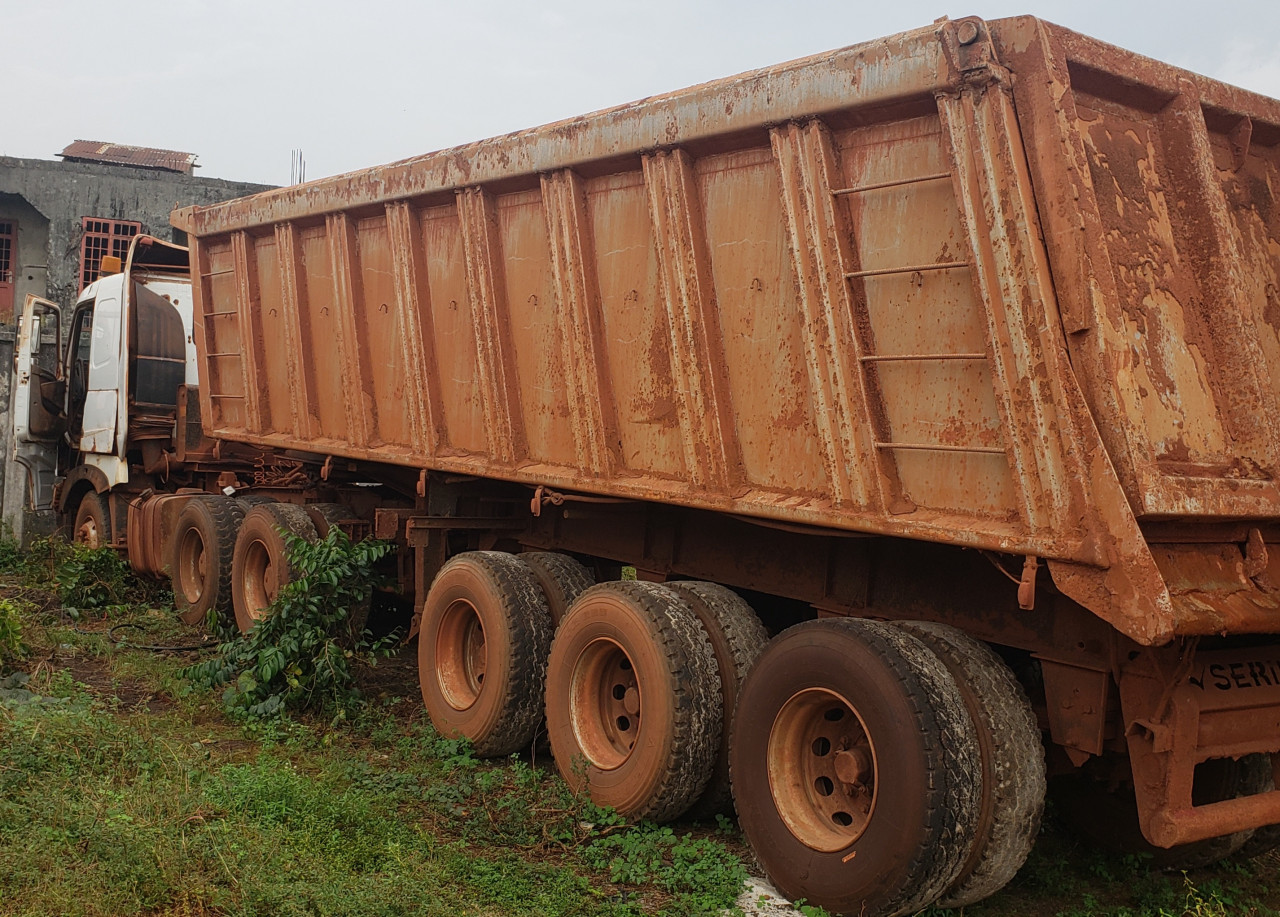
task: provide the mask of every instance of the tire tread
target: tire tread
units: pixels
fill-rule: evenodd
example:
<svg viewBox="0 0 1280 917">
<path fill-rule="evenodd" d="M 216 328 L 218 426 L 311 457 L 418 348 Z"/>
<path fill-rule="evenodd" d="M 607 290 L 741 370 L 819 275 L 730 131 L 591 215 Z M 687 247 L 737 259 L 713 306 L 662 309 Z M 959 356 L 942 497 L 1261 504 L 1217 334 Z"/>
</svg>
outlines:
<svg viewBox="0 0 1280 917">
<path fill-rule="evenodd" d="M 1044 806 L 1046 779 L 1045 759 L 1039 726 L 1027 696 L 1009 668 L 990 648 L 953 627 L 929 622 L 902 622 L 895 625 L 924 642 L 941 659 L 975 703 L 969 712 L 976 715 L 975 727 L 986 732 L 991 758 L 982 768 L 984 782 L 983 796 L 990 799 L 990 818 L 982 835 L 976 838 L 959 877 L 939 900 L 939 906 L 955 908 L 974 903 L 998 892 L 1013 878 L 1028 856 L 1038 834 Z"/>
</svg>

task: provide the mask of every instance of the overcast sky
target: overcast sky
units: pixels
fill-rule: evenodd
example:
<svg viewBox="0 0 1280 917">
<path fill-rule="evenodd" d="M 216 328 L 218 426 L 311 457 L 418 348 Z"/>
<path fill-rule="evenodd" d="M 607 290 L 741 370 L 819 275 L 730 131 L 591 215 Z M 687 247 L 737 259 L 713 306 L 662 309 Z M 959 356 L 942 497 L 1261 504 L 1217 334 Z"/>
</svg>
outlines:
<svg viewBox="0 0 1280 917">
<path fill-rule="evenodd" d="M 4 39 L 5 119 L 0 130 L 0 154 L 50 159 L 75 138 L 196 152 L 203 176 L 281 184 L 289 182 L 291 149 L 302 148 L 310 179 L 398 159 L 603 108 L 735 73 L 925 25 L 942 15 L 995 17 L 1031 13 L 1129 49 L 1280 98 L 1280 2 L 1076 0 L 969 0 L 958 6 L 951 0 L 792 0 L 713 2 L 545 0 L 438 3 L 378 0 L 131 0 L 115 4 L 77 0 L 0 0 Z"/>
</svg>

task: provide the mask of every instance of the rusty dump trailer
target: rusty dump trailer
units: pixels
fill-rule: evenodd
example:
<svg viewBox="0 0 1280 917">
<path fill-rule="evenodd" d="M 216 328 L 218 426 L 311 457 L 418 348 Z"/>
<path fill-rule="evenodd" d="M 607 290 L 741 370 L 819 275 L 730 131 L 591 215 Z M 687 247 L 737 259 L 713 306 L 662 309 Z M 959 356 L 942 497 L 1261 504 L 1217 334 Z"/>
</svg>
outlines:
<svg viewBox="0 0 1280 917">
<path fill-rule="evenodd" d="M 1031 18 L 953 21 L 480 143 L 174 215 L 190 239 L 202 434 L 400 494 L 366 510 L 370 527 L 401 542 L 415 572 L 424 698 L 437 724 L 499 754 L 528 741 L 544 710 L 559 765 L 570 781 L 633 816 L 670 817 L 728 787 L 761 863 L 783 890 L 834 910 L 888 914 L 979 899 L 1012 876 L 1036 832 L 1046 765 L 1088 800 L 1071 808 L 1101 834 L 1197 860 L 1231 851 L 1280 815 L 1269 755 L 1280 751 L 1280 539 L 1280 103 L 1126 52 Z M 641 581 L 584 586 L 628 566 Z"/>
</svg>

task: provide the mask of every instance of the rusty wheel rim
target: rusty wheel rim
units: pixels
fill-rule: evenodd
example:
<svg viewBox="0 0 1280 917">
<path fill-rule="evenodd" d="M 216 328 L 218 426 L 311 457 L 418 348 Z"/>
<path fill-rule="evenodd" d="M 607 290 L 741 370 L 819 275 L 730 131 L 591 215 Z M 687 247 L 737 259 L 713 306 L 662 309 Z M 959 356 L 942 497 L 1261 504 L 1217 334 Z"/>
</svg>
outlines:
<svg viewBox="0 0 1280 917">
<path fill-rule="evenodd" d="M 274 599 L 279 589 L 276 568 L 267 545 L 259 540 L 255 540 L 247 548 L 245 555 L 244 597 L 249 618 L 254 621 L 261 620 L 265 615 L 266 610 Z"/>
<path fill-rule="evenodd" d="M 208 556 L 204 540 L 198 530 L 190 528 L 183 536 L 179 545 L 177 577 L 179 591 L 189 605 L 195 605 L 204 593 L 208 569 Z"/>
<path fill-rule="evenodd" d="M 827 689 L 811 688 L 794 694 L 777 714 L 768 740 L 767 765 L 770 788 L 779 814 L 791 833 L 802 843 L 815 850 L 829 853 L 846 848 L 859 838 L 866 829 L 875 806 L 877 779 L 875 750 L 860 715 L 844 697 Z"/>
<path fill-rule="evenodd" d="M 641 722 L 641 690 L 632 661 L 621 645 L 608 638 L 599 638 L 587 645 L 575 664 L 570 687 L 570 721 L 577 743 L 588 763 L 602 770 L 618 768 L 626 761 L 635 745 Z"/>
<path fill-rule="evenodd" d="M 101 537 L 97 523 L 94 518 L 90 517 L 82 521 L 76 532 L 76 541 L 84 545 L 89 548 L 94 549 L 101 547 Z"/>
<path fill-rule="evenodd" d="M 459 711 L 469 709 L 479 698 L 486 674 L 488 658 L 486 638 L 483 624 L 474 605 L 463 599 L 451 604 L 443 616 L 436 641 L 437 674 L 442 694 L 449 705 Z"/>
</svg>

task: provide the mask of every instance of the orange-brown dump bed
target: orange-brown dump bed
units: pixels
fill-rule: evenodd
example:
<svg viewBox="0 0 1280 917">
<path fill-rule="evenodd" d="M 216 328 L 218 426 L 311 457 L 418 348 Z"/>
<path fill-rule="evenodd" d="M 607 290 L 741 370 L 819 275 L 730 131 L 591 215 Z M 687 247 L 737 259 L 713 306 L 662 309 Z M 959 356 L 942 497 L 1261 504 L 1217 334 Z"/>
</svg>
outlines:
<svg viewBox="0 0 1280 917">
<path fill-rule="evenodd" d="M 1059 587 L 1141 642 L 1181 633 L 1270 629 L 1275 602 L 1244 567 L 1267 567 L 1268 526 L 1280 518 L 1275 420 L 1280 366 L 1280 213 L 1272 199 L 1280 155 L 1280 105 L 1029 19 L 946 23 L 505 137 L 175 215 L 192 240 L 205 429 L 232 440 L 1046 557 Z M 1244 555 L 1249 529 L 1258 528 L 1262 554 Z"/>
</svg>

